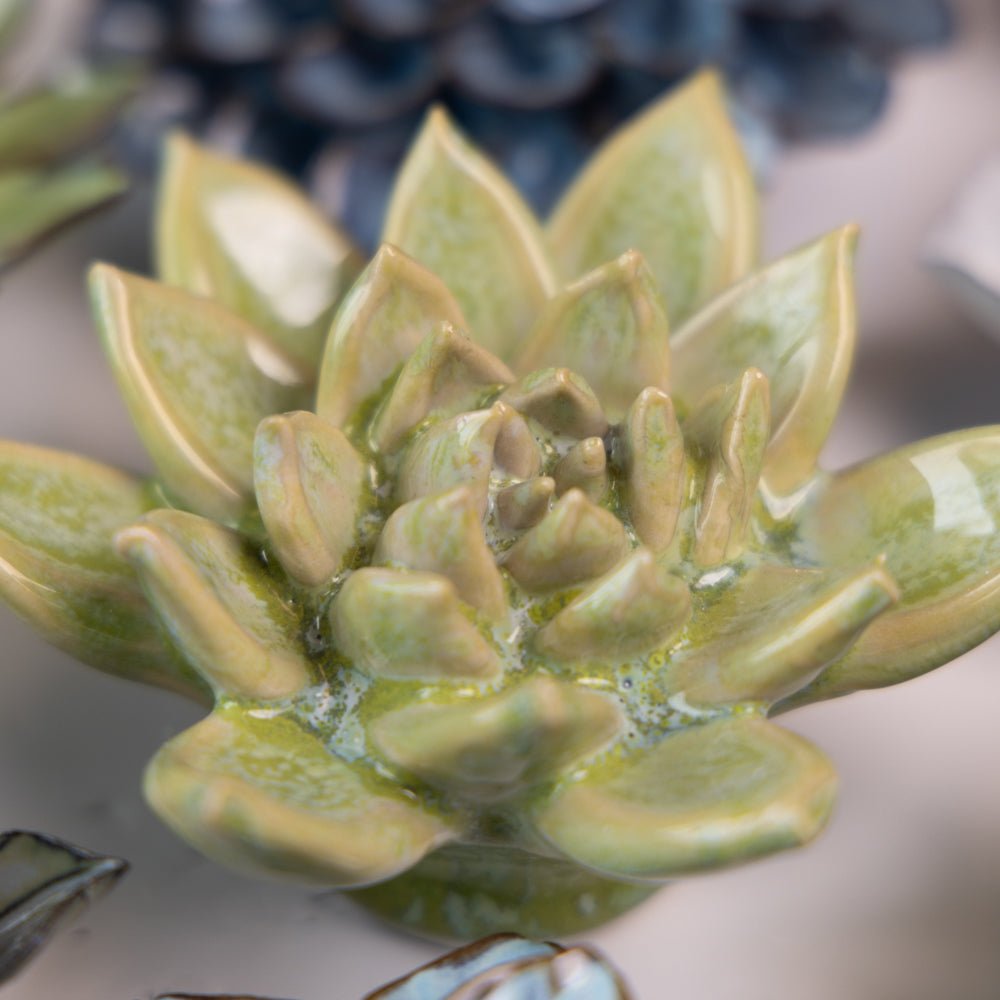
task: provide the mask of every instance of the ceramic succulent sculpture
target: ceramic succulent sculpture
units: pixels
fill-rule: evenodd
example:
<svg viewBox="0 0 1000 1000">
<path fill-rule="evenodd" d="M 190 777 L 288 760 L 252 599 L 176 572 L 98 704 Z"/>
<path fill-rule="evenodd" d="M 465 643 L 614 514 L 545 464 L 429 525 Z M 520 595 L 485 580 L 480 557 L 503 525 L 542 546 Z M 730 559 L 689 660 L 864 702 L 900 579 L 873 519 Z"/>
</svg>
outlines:
<svg viewBox="0 0 1000 1000">
<path fill-rule="evenodd" d="M 97 159 L 79 156 L 110 124 L 136 87 L 137 76 L 129 70 L 112 69 L 97 71 L 79 70 L 20 93 L 0 87 L 0 269 L 10 264 L 46 236 L 73 219 L 104 204 L 123 192 L 127 182 L 123 172 Z M 0 0 L 0 54 L 9 51 L 27 7 L 26 0 Z"/>
<path fill-rule="evenodd" d="M 114 886 L 129 867 L 123 860 L 97 855 L 44 835 L 21 831 L 0 833 L 0 984 L 18 972 L 59 926 L 72 920 L 79 912 Z"/>
<path fill-rule="evenodd" d="M 815 466 L 842 396 L 855 339 L 849 227 L 759 269 L 755 191 L 713 76 L 702 74 L 613 137 L 568 191 L 543 233 L 509 183 L 435 111 L 404 164 L 390 207 L 384 245 L 367 266 L 290 184 L 257 166 L 221 158 L 177 137 L 168 154 L 158 210 L 158 282 L 98 264 L 90 276 L 96 319 L 127 403 L 158 471 L 150 484 L 77 457 L 14 443 L 0 449 L 0 587 L 10 604 L 64 647 L 105 670 L 211 700 L 211 715 L 164 746 L 148 767 L 144 789 L 154 808 L 177 832 L 212 857 L 242 869 L 341 887 L 389 919 L 429 934 L 468 939 L 506 928 L 540 936 L 592 927 L 642 899 L 665 880 L 794 847 L 818 834 L 834 801 L 834 770 L 819 750 L 767 718 L 799 704 L 901 681 L 945 662 L 1000 628 L 1000 429 L 985 427 L 925 442 L 835 475 Z"/>
</svg>

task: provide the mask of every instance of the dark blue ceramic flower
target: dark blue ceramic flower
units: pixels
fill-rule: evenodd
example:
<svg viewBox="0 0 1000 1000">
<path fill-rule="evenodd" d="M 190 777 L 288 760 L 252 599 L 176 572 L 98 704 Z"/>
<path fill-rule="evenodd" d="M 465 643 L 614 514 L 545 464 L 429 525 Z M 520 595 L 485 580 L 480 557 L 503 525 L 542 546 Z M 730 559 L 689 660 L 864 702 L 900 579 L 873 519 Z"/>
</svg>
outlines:
<svg viewBox="0 0 1000 1000">
<path fill-rule="evenodd" d="M 793 137 L 841 135 L 861 130 L 877 117 L 887 98 L 889 68 L 899 52 L 946 41 L 953 26 L 946 0 L 281 0 L 105 0 L 94 26 L 95 44 L 104 52 L 140 56 L 160 64 L 159 82 L 133 120 L 132 142 L 155 150 L 152 140 L 164 121 L 177 121 L 296 173 L 308 173 L 329 206 L 369 248 L 379 232 L 387 189 L 422 111 L 431 100 L 443 101 L 464 129 L 501 164 L 541 213 L 552 205 L 590 149 L 616 124 L 699 65 L 711 63 L 723 69 L 749 129 Z"/>
</svg>

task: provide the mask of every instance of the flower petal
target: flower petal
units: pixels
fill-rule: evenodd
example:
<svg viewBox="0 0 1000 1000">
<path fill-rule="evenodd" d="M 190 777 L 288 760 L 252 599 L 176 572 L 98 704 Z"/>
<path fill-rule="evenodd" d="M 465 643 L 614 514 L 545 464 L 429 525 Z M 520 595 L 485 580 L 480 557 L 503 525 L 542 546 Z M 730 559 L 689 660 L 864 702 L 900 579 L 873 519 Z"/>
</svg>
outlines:
<svg viewBox="0 0 1000 1000">
<path fill-rule="evenodd" d="M 17 831 L 0 834 L 0 984 L 13 976 L 60 925 L 70 921 L 83 909 L 106 893 L 128 870 L 128 864 L 122 860 L 97 855 L 41 834 Z"/>
<path fill-rule="evenodd" d="M 494 679 L 502 670 L 497 653 L 465 613 L 455 587 L 447 577 L 435 573 L 366 567 L 351 574 L 336 596 L 329 611 L 336 647 L 360 671 L 374 677 L 439 680 Z"/>
<path fill-rule="evenodd" d="M 90 273 L 90 287 L 97 321 L 120 386 L 142 440 L 152 456 L 169 492 L 190 508 L 221 521 L 235 523 L 244 514 L 252 496 L 254 432 L 262 417 L 303 407 L 308 398 L 287 359 L 265 337 L 230 312 L 211 302 L 105 265 L 96 265 Z"/>
<path fill-rule="evenodd" d="M 502 174 L 460 134 L 441 108 L 431 110 L 401 169 L 387 213 L 383 241 L 397 245 L 441 278 L 457 299 L 469 323 L 472 336 L 504 361 L 515 360 L 542 305 L 556 287 L 541 232 L 529 208 Z"/>
<path fill-rule="evenodd" d="M 164 282 L 218 301 L 273 338 L 295 362 L 304 378 L 313 378 L 334 308 L 363 265 L 347 237 L 333 226 L 294 185 L 272 170 L 217 154 L 178 133 L 168 141 L 156 223 L 157 272 Z"/>
<path fill-rule="evenodd" d="M 620 521 L 609 511 L 592 503 L 581 490 L 572 489 L 563 495 L 542 520 L 529 529 L 505 554 L 503 565 L 524 589 L 537 592 L 561 588 L 597 578 L 610 570 L 627 554 L 629 546 L 628 537 Z"/>
<path fill-rule="evenodd" d="M 378 540 L 372 561 L 374 565 L 386 565 L 440 574 L 450 580 L 466 603 L 476 608 L 489 619 L 501 620 L 507 612 L 507 599 L 504 584 L 485 536 L 475 495 L 468 486 L 460 486 L 448 491 L 412 501 L 397 508 L 387 521 Z"/>
<path fill-rule="evenodd" d="M 1000 426 L 961 431 L 926 440 L 824 479 L 799 515 L 802 542 L 810 556 L 835 566 L 855 565 L 884 553 L 887 567 L 902 592 L 898 607 L 877 619 L 851 650 L 782 708 L 900 682 L 946 663 L 1000 629 Z"/>
<path fill-rule="evenodd" d="M 369 433 L 370 442 L 377 451 L 387 453 L 397 450 L 405 438 L 419 425 L 430 419 L 441 419 L 474 409 L 501 387 L 509 384 L 515 379 L 506 365 L 450 324 L 444 323 L 426 336 L 403 366 L 393 386 L 372 422 Z"/>
<path fill-rule="evenodd" d="M 151 761 L 145 776 L 145 793 L 154 810 L 177 833 L 211 858 L 237 869 L 340 887 L 361 886 L 386 879 L 411 867 L 426 853 L 450 838 L 451 832 L 442 820 L 374 775 L 333 756 L 324 745 L 287 718 L 257 718 L 252 713 L 234 707 L 218 711 L 166 744 Z"/>
<path fill-rule="evenodd" d="M 544 309 L 516 366 L 520 372 L 561 364 L 584 376 L 613 420 L 620 418 L 640 390 L 650 385 L 667 390 L 669 379 L 669 333 L 666 313 L 652 274 L 639 253 L 631 250 L 585 275 L 552 298 Z"/>
<path fill-rule="evenodd" d="M 619 877 L 662 880 L 682 874 L 739 862 L 805 843 L 817 835 L 829 816 L 837 778 L 828 760 L 806 740 L 761 719 L 732 718 L 712 721 L 668 735 L 656 746 L 640 751 L 624 762 L 611 761 L 578 780 L 570 780 L 537 812 L 536 823 L 548 840 L 571 859 L 600 873 Z"/>
<path fill-rule="evenodd" d="M 316 411 L 322 418 L 337 426 L 347 426 L 360 407 L 372 399 L 411 356 L 427 335 L 445 323 L 464 331 L 465 321 L 457 302 L 438 277 L 394 246 L 383 244 L 348 293 L 335 315 L 321 365 Z"/>
<path fill-rule="evenodd" d="M 491 478 L 496 473 L 519 479 L 534 477 L 540 470 L 542 458 L 537 442 L 521 415 L 504 403 L 495 403 L 490 409 L 464 413 L 430 426 L 419 434 L 404 452 L 397 476 L 397 500 L 404 502 L 467 483 L 474 491 L 481 514 L 485 515 Z"/>
<path fill-rule="evenodd" d="M 93 666 L 119 676 L 161 686 L 203 700 L 207 691 L 192 670 L 168 649 L 156 619 L 131 569 L 113 552 L 112 535 L 142 515 L 151 505 L 144 486 L 123 473 L 74 455 L 12 442 L 0 442 L 0 597 L 57 646 Z"/>
<path fill-rule="evenodd" d="M 602 750 L 624 726 L 621 713 L 615 702 L 602 694 L 548 677 L 534 677 L 504 692 L 465 703 L 412 705 L 386 714 L 373 724 L 373 739 L 379 751 L 395 765 L 464 798 L 480 801 L 495 801 L 506 798 L 557 772 L 574 761 Z"/>
<path fill-rule="evenodd" d="M 195 515 L 172 510 L 155 510 L 116 535 L 117 550 L 134 565 L 148 597 L 177 647 L 217 693 L 262 700 L 293 695 L 311 681 L 311 670 L 299 642 L 299 621 L 242 535 Z"/>
<path fill-rule="evenodd" d="M 310 588 L 326 584 L 346 568 L 360 541 L 359 521 L 371 498 L 369 492 L 369 467 L 340 430 L 312 413 L 302 411 L 267 418 L 259 424 L 254 443 L 254 481 L 259 509 L 270 543 L 287 573 Z"/>
<path fill-rule="evenodd" d="M 735 380 L 747 367 L 759 367 L 771 382 L 772 429 L 762 480 L 771 493 L 793 493 L 811 474 L 838 409 L 852 359 L 855 333 L 854 291 L 851 270 L 857 227 L 849 226 L 832 233 L 763 268 L 710 303 L 677 331 L 671 343 L 674 384 L 685 403 L 694 403 L 718 382 Z"/>
<path fill-rule="evenodd" d="M 548 236 L 561 276 L 570 280 L 633 248 L 646 258 L 664 298 L 671 323 L 675 328 L 699 307 L 740 278 L 754 265 L 758 250 L 757 199 L 749 166 L 725 109 L 721 83 L 713 73 L 701 73 L 612 136 L 562 198 L 548 225 Z"/>
<path fill-rule="evenodd" d="M 897 601 L 900 594 L 880 558 L 859 570 L 832 572 L 797 570 L 784 566 L 764 565 L 750 570 L 711 606 L 700 611 L 692 624 L 704 641 L 693 642 L 670 661 L 665 676 L 667 697 L 681 691 L 689 704 L 718 705 L 749 701 L 772 703 L 804 687 L 826 667 L 845 653 L 874 621 Z"/>
<path fill-rule="evenodd" d="M 536 649 L 557 661 L 583 662 L 596 660 L 604 664 L 622 661 L 662 645 L 686 623 L 691 611 L 690 591 L 684 581 L 659 566 L 648 549 L 638 548 L 609 574 L 588 587 L 555 615 L 536 636 Z"/>
</svg>

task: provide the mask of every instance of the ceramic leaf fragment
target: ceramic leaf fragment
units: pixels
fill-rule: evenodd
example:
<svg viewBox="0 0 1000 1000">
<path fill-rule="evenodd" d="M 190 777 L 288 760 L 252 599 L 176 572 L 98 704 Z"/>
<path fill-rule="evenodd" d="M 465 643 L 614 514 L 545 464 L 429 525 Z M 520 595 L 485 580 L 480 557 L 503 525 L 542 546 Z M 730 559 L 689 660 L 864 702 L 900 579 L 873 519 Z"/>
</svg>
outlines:
<svg viewBox="0 0 1000 1000">
<path fill-rule="evenodd" d="M 128 864 L 120 859 L 100 856 L 47 836 L 23 831 L 10 831 L 0 834 L 0 984 L 16 974 L 60 926 L 68 923 L 112 888 L 128 869 Z"/>
</svg>

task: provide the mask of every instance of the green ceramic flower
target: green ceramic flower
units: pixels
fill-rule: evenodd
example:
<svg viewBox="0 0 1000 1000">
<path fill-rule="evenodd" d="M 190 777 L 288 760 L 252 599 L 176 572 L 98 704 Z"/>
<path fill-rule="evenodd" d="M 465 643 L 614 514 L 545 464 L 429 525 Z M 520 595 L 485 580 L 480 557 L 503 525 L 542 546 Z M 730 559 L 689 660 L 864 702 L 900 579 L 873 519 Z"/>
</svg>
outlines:
<svg viewBox="0 0 1000 1000">
<path fill-rule="evenodd" d="M 281 178 L 174 139 L 168 154 L 158 216 L 159 283 L 98 265 L 90 277 L 97 322 L 128 405 L 159 472 L 152 485 L 75 457 L 13 443 L 0 450 L 0 586 L 10 603 L 63 646 L 101 668 L 211 700 L 212 714 L 156 754 L 145 787 L 155 811 L 204 853 L 238 868 L 345 888 L 390 919 L 427 933 L 462 938 L 511 927 L 537 936 L 597 925 L 679 875 L 739 862 L 809 841 L 824 825 L 834 796 L 835 775 L 824 755 L 768 717 L 795 705 L 904 680 L 947 661 L 1000 628 L 1000 428 L 978 429 L 936 439 L 832 476 L 815 466 L 841 397 L 853 349 L 852 229 L 840 230 L 758 270 L 755 192 L 713 77 L 703 75 L 624 129 L 586 167 L 543 232 L 506 181 L 435 111 L 418 138 L 396 186 L 382 248 L 363 271 L 351 247 Z"/>
</svg>

